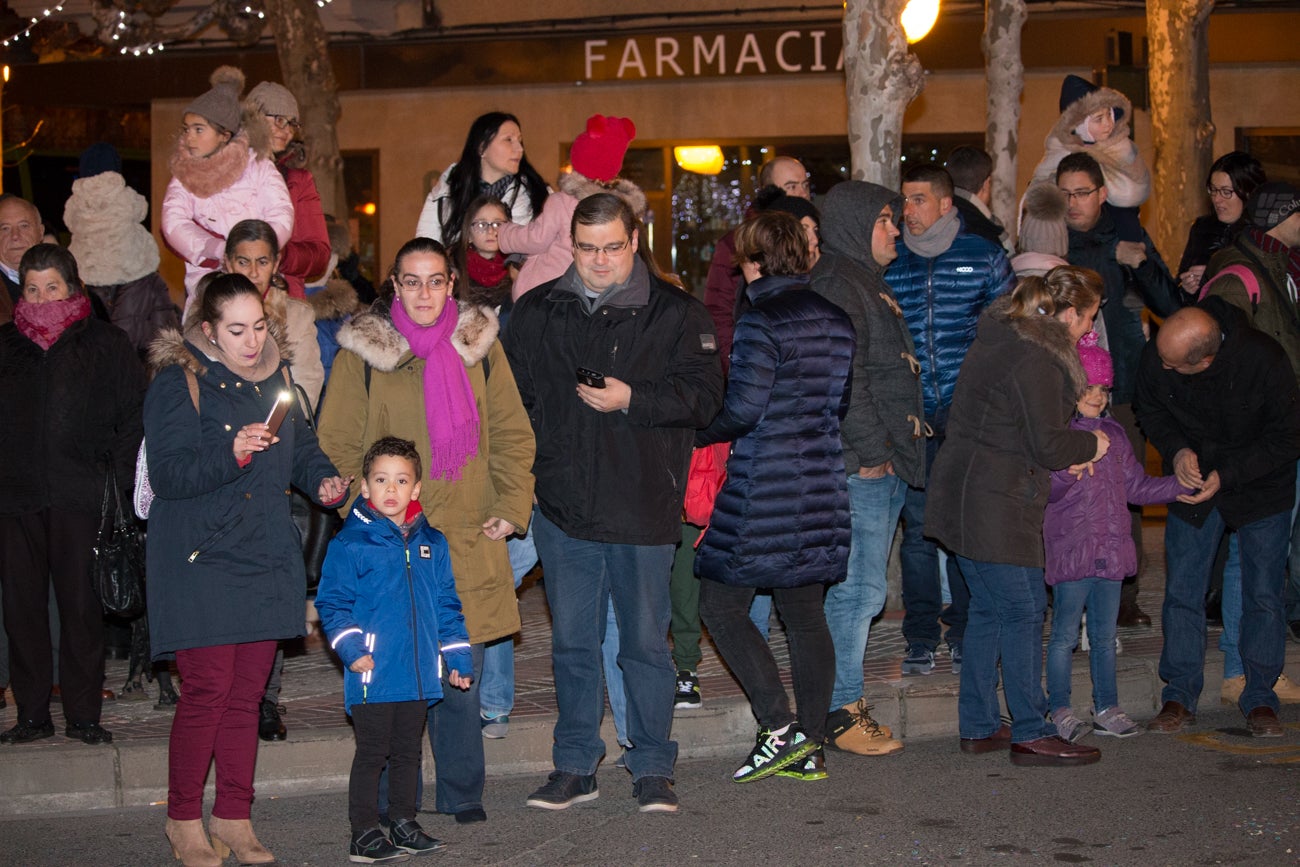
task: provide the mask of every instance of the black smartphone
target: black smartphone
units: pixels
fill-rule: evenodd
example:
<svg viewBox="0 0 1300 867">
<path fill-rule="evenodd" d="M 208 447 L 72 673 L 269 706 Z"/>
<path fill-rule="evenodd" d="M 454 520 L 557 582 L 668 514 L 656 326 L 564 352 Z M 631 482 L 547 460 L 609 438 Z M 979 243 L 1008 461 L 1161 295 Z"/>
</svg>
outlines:
<svg viewBox="0 0 1300 867">
<path fill-rule="evenodd" d="M 576 368 L 576 376 L 578 382 L 594 388 L 605 388 L 604 374 L 599 372 L 582 367 Z"/>
<path fill-rule="evenodd" d="M 268 436 L 274 438 L 277 434 L 279 428 L 287 416 L 293 401 L 293 395 L 287 391 L 281 391 L 276 402 L 264 423 L 268 426 Z"/>
</svg>

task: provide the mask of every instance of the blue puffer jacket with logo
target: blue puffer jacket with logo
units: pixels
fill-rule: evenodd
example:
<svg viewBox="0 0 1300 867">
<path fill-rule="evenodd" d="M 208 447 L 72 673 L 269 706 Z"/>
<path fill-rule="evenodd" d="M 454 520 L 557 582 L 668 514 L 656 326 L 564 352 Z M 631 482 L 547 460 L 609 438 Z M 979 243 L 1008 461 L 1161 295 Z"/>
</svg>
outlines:
<svg viewBox="0 0 1300 867">
<path fill-rule="evenodd" d="M 950 406 L 959 371 L 976 333 L 976 326 L 981 314 L 994 299 L 1013 288 L 1016 282 L 1009 262 L 1001 248 L 980 237 L 962 232 L 957 235 L 948 249 L 935 258 L 925 258 L 911 251 L 900 237 L 897 247 L 898 256 L 887 269 L 884 276 L 902 310 L 911 332 L 920 366 L 925 415 L 932 424 Z"/>
<path fill-rule="evenodd" d="M 473 676 L 472 660 L 459 597 L 456 593 L 447 543 L 442 533 L 429 526 L 416 500 L 407 516 L 415 519 L 407 539 L 392 521 L 375 511 L 361 496 L 352 505 L 343 527 L 330 543 L 315 603 L 330 644 L 346 667 L 370 652 L 375 666 L 368 679 L 348 668 L 345 672 L 345 706 L 350 714 L 353 704 L 426 700 L 430 705 L 442 698 L 442 659 L 450 670 Z M 367 637 L 373 636 L 373 651 L 367 648 Z"/>
</svg>

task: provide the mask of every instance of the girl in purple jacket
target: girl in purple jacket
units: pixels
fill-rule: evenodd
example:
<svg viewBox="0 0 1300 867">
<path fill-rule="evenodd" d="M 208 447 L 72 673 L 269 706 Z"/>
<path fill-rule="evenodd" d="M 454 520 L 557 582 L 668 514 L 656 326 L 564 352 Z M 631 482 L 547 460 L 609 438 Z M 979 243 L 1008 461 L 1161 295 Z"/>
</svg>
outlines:
<svg viewBox="0 0 1300 867">
<path fill-rule="evenodd" d="M 1098 345 L 1095 331 L 1082 336 L 1077 346 L 1088 383 L 1070 426 L 1079 430 L 1102 430 L 1110 439 L 1110 452 L 1094 465 L 1055 471 L 1043 526 L 1047 583 L 1053 587 L 1053 614 L 1047 657 L 1048 700 L 1059 736 L 1073 744 L 1094 729 L 1097 734 L 1128 738 L 1142 731 L 1118 705 L 1115 669 L 1116 626 L 1122 579 L 1137 570 L 1137 550 L 1132 538 L 1127 504 L 1167 503 L 1191 493 L 1172 476 L 1148 478 L 1119 422 L 1106 416 L 1114 376 L 1110 355 Z M 1085 607 L 1093 691 L 1093 724 L 1080 720 L 1071 707 L 1072 654 L 1078 640 Z"/>
</svg>

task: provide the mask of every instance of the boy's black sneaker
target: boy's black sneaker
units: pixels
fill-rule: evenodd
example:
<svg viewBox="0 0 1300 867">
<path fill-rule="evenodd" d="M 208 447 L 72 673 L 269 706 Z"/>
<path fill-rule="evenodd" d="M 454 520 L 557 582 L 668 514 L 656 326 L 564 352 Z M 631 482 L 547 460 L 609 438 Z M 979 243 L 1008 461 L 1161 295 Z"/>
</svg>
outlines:
<svg viewBox="0 0 1300 867">
<path fill-rule="evenodd" d="M 678 798 L 673 789 L 671 780 L 667 778 L 658 776 L 648 776 L 634 782 L 633 790 L 634 796 L 638 799 L 639 812 L 677 812 L 679 804 Z"/>
<path fill-rule="evenodd" d="M 733 781 L 743 783 L 764 778 L 803 759 L 818 748 L 819 744 L 809 738 L 797 724 L 789 724 L 783 733 L 778 734 L 765 729 L 759 731 L 755 748 L 742 766 L 733 773 Z"/>
<path fill-rule="evenodd" d="M 599 793 L 595 775 L 577 775 L 555 770 L 548 777 L 548 782 L 535 791 L 526 801 L 526 805 L 551 810 L 563 810 L 576 803 L 593 800 L 599 797 Z"/>
<path fill-rule="evenodd" d="M 395 863 L 407 861 L 411 857 L 408 852 L 393 845 L 379 828 L 373 828 L 360 832 L 353 832 L 349 849 L 349 861 L 355 863 Z"/>
<path fill-rule="evenodd" d="M 683 669 L 676 672 L 676 689 L 674 703 L 674 709 L 699 709 L 702 705 L 702 701 L 698 678 L 695 672 Z"/>
<path fill-rule="evenodd" d="M 51 719 L 40 722 L 29 721 L 20 721 L 11 728 L 0 734 L 0 744 L 20 744 L 51 737 L 55 734 L 55 728 Z"/>
<path fill-rule="evenodd" d="M 393 824 L 390 829 L 391 843 L 397 848 L 413 855 L 419 855 L 428 854 L 445 847 L 445 842 L 432 837 L 425 832 L 415 819 L 405 819 Z"/>
</svg>

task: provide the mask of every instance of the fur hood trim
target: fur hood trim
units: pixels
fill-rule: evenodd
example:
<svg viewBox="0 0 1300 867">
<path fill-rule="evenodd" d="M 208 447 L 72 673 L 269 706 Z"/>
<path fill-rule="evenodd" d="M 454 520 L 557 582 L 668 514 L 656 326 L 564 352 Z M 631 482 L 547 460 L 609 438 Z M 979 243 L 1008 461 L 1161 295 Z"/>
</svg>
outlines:
<svg viewBox="0 0 1300 867">
<path fill-rule="evenodd" d="M 405 356 L 411 355 L 409 344 L 392 323 L 388 300 L 382 299 L 373 304 L 369 311 L 356 316 L 339 330 L 337 337 L 340 347 L 353 352 L 373 368 L 387 372 L 395 369 Z M 473 366 L 485 358 L 498 336 L 499 323 L 496 315 L 491 309 L 457 300 L 458 322 L 452 338 L 453 345 L 467 366 Z"/>
<path fill-rule="evenodd" d="M 1017 337 L 1041 348 L 1055 358 L 1068 372 L 1074 395 L 1082 394 L 1087 385 L 1087 378 L 1082 366 L 1076 345 L 1070 338 L 1068 328 L 1054 317 L 1042 315 L 1014 318 L 1009 315 L 1012 299 L 1009 293 L 995 300 L 988 308 L 988 314 L 1011 329 Z"/>
<path fill-rule="evenodd" d="M 616 178 L 608 183 L 603 183 L 590 179 L 575 170 L 560 176 L 558 183 L 560 191 L 568 194 L 580 201 L 588 196 L 599 193 L 611 193 L 622 199 L 630 206 L 638 220 L 643 220 L 647 209 L 647 202 L 645 194 L 634 182 L 621 178 Z"/>
<path fill-rule="evenodd" d="M 205 199 L 231 187 L 243 175 L 249 164 L 258 155 L 251 148 L 246 130 L 242 131 L 209 157 L 194 157 L 183 150 L 178 137 L 169 165 L 172 174 L 185 190 L 198 198 Z"/>
<path fill-rule="evenodd" d="M 172 365 L 180 365 L 200 377 L 207 375 L 209 360 L 205 357 L 196 357 L 187 345 L 181 331 L 174 328 L 165 328 L 148 344 L 148 363 L 154 374 Z M 268 318 L 268 331 L 281 355 L 281 364 L 293 364 L 284 325 L 273 318 Z M 193 304 L 186 318 L 186 326 L 197 325 L 197 304 Z"/>
<path fill-rule="evenodd" d="M 1069 146 L 1085 146 L 1085 142 L 1074 134 L 1073 130 L 1091 114 L 1103 108 L 1111 108 L 1120 109 L 1115 124 L 1111 139 L 1128 139 L 1130 132 L 1130 120 L 1132 116 L 1131 101 L 1121 93 L 1110 88 L 1102 87 L 1075 101 L 1062 112 L 1048 138 L 1055 138 Z"/>
<path fill-rule="evenodd" d="M 64 208 L 64 221 L 73 235 L 69 247 L 77 261 L 81 277 L 88 286 L 115 286 L 134 281 L 156 271 L 159 264 L 158 246 L 152 235 L 141 223 L 148 211 L 148 204 L 142 195 L 126 185 L 122 176 L 114 171 L 74 180 L 71 194 Z"/>
<path fill-rule="evenodd" d="M 357 312 L 359 303 L 356 291 L 349 283 L 343 280 L 331 279 L 324 288 L 307 296 L 304 300 L 312 309 L 316 320 L 328 320 L 339 319 Z"/>
</svg>

